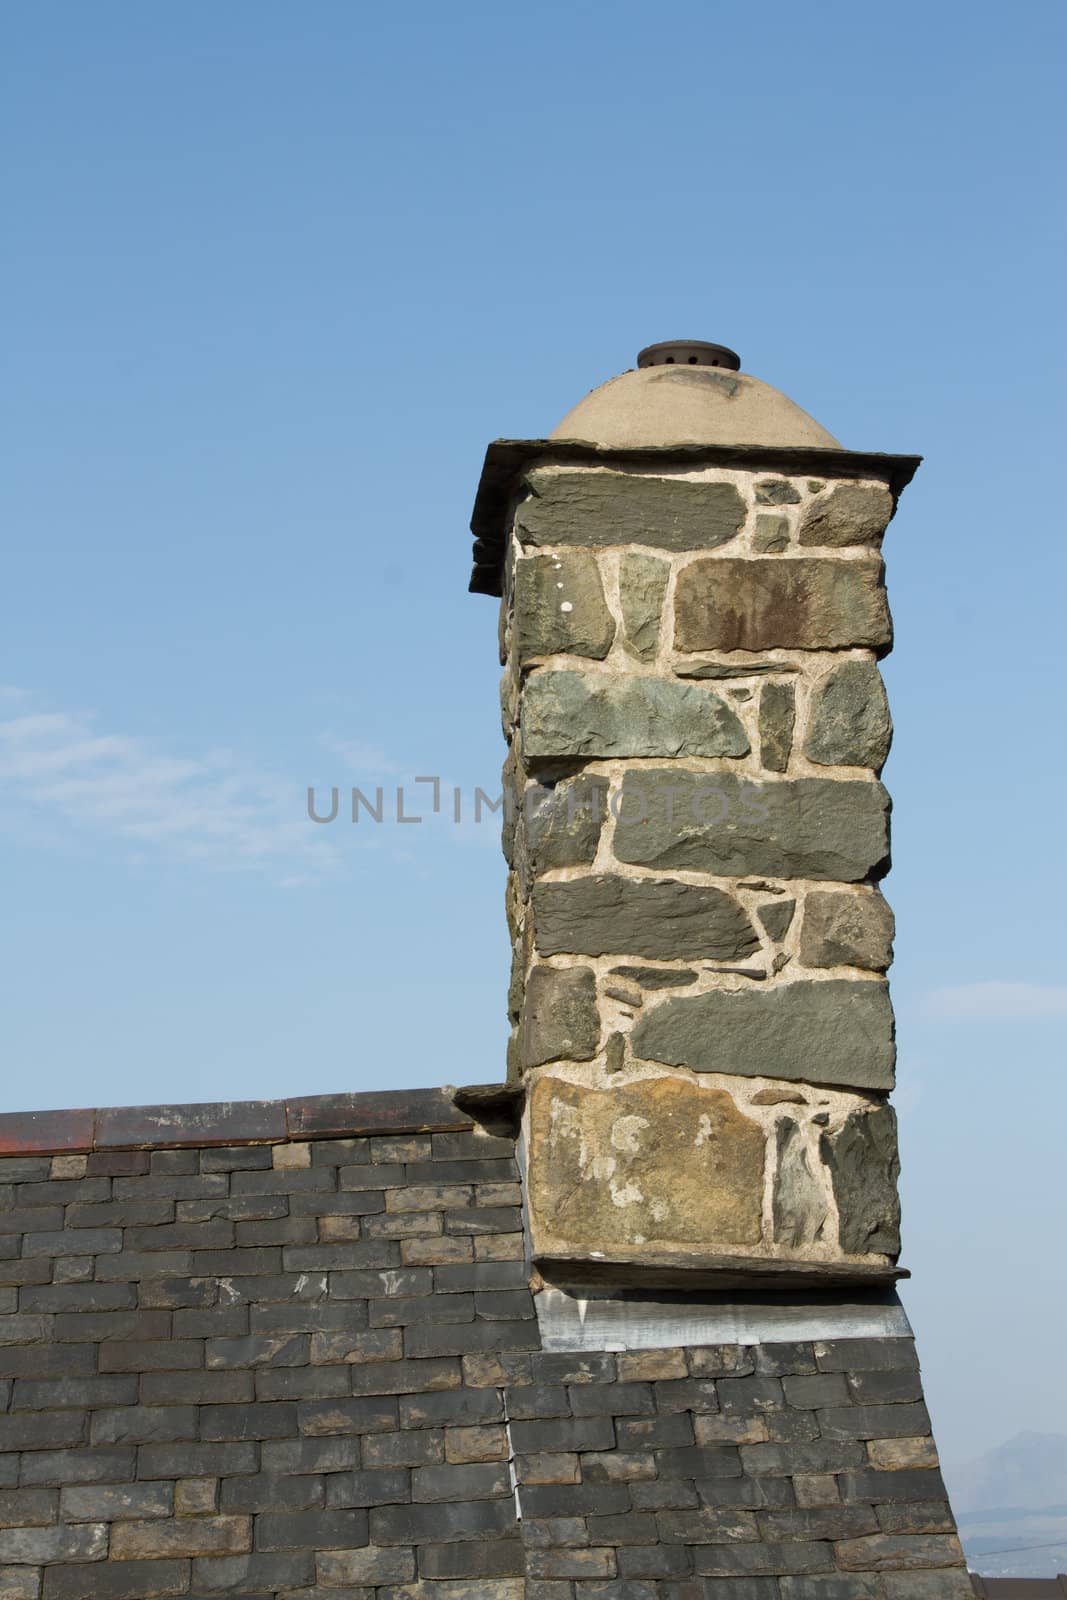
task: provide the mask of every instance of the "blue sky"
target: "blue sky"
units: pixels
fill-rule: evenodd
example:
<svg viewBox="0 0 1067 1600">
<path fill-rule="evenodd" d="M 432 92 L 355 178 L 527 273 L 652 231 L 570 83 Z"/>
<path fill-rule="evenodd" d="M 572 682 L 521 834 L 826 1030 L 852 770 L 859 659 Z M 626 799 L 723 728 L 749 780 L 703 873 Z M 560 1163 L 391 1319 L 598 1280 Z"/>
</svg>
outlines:
<svg viewBox="0 0 1067 1600">
<path fill-rule="evenodd" d="M 5 231 L 0 722 L 3 1108 L 235 1097 L 487 1080 L 502 1076 L 507 949 L 495 824 L 310 825 L 306 786 L 398 784 L 421 774 L 494 793 L 500 763 L 494 602 L 466 594 L 469 510 L 488 439 L 544 435 L 587 389 L 631 364 L 640 344 L 676 335 L 723 340 L 853 447 L 925 454 L 886 544 L 898 644 L 886 672 L 899 732 L 886 776 L 895 798 L 895 903 L 907 1288 L 945 1457 L 968 1455 L 1024 1427 L 1067 1430 L 1067 1398 L 1049 1379 L 1064 1327 L 1064 821 L 1062 405 L 1062 7 L 634 3 L 369 7 L 332 0 L 158 6 L 55 0 L 5 16 L 0 113 Z"/>
</svg>

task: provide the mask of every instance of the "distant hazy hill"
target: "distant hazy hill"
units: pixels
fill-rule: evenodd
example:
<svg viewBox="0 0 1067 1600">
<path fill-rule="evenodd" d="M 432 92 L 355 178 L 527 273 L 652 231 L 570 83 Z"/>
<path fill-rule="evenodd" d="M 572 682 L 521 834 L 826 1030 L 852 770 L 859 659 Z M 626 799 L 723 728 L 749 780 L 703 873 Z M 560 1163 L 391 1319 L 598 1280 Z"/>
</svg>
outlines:
<svg viewBox="0 0 1067 1600">
<path fill-rule="evenodd" d="M 945 1468 L 945 1475 L 970 1568 L 987 1575 L 1050 1576 L 1067 1570 L 1067 1435 L 1024 1432 L 972 1462 Z"/>
</svg>

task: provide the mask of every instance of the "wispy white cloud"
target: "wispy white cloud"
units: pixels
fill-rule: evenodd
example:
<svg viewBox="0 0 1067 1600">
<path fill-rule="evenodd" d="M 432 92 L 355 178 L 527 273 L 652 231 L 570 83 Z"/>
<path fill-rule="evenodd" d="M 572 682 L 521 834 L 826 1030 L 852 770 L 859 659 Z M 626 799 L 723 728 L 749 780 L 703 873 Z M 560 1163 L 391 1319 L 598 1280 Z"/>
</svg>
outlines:
<svg viewBox="0 0 1067 1600">
<path fill-rule="evenodd" d="M 1028 1021 L 1067 1016 L 1067 986 L 995 980 L 935 989 L 927 996 L 925 1008 L 927 1014 L 938 1019 L 953 1022 L 988 1021 Z"/>
<path fill-rule="evenodd" d="M 9 824 L 21 821 L 38 838 L 45 815 L 72 828 L 106 835 L 142 852 L 153 851 L 214 869 L 260 872 L 288 885 L 318 879 L 337 865 L 336 845 L 307 821 L 304 787 L 259 770 L 251 770 L 224 752 L 192 757 L 177 756 L 152 741 L 100 731 L 92 714 L 33 710 L 31 698 L 20 691 L 5 691 L 0 699 L 0 787 Z"/>
</svg>

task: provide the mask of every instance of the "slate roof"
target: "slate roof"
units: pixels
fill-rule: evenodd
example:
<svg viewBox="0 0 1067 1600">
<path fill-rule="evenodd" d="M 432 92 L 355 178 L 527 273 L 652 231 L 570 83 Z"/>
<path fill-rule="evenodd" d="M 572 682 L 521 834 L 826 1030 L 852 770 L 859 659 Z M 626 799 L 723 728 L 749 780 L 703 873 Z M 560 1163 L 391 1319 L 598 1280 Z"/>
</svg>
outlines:
<svg viewBox="0 0 1067 1600">
<path fill-rule="evenodd" d="M 453 1095 L 421 1091 L 242 1107 L 156 1108 L 0 1120 L 0 1399 L 0 1593 L 8 1600 L 138 1600 L 230 1594 L 269 1600 L 819 1600 L 912 1600 L 918 1567 L 925 1600 L 970 1594 L 933 1449 L 912 1342 L 902 1337 L 569 1352 L 544 1349 L 524 1246 L 510 1097 L 503 1091 Z"/>
</svg>

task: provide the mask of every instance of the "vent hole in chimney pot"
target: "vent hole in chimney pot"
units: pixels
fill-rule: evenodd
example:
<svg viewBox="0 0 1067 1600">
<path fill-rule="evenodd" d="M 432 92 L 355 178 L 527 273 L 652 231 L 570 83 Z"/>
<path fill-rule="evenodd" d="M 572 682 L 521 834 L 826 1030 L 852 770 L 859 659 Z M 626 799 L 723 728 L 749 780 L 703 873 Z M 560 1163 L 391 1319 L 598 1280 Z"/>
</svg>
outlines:
<svg viewBox="0 0 1067 1600">
<path fill-rule="evenodd" d="M 724 346 L 697 340 L 676 340 L 662 342 L 646 347 L 639 352 L 637 362 L 639 368 L 663 365 L 685 364 L 692 366 L 707 366 L 736 371 L 740 369 L 740 360 L 735 352 Z"/>
</svg>

